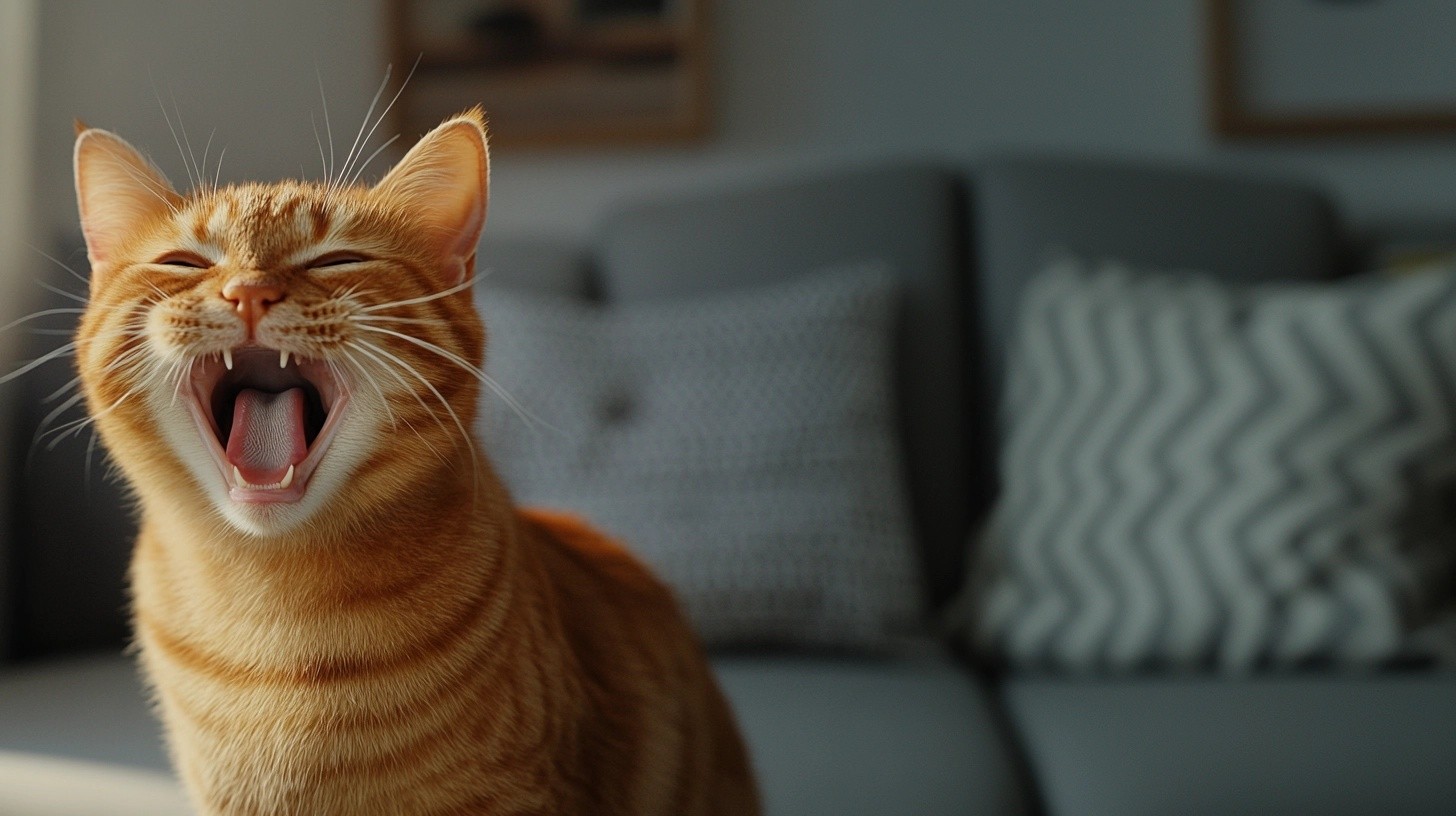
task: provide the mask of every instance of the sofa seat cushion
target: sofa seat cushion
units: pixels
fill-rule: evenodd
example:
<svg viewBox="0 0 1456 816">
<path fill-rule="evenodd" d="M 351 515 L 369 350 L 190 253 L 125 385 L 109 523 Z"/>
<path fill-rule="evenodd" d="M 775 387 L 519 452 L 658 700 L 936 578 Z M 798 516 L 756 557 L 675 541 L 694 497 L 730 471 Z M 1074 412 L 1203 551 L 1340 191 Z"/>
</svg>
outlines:
<svg viewBox="0 0 1456 816">
<path fill-rule="evenodd" d="M 1010 814 L 1027 812 L 1027 798 L 987 694 L 972 676 L 946 658 L 883 661 L 765 657 L 716 658 L 715 667 L 748 741 L 768 816 L 842 816 Z"/>
<path fill-rule="evenodd" d="M 1035 773 L 1050 816 L 1149 816 L 1250 813 L 1286 814 L 1450 814 L 1456 805 L 1456 675 L 1369 675 L 1362 677 L 1287 676 L 1247 682 L 1200 678 L 1087 681 L 1029 679 L 1009 681 L 1005 691 L 1009 712 Z"/>
<path fill-rule="evenodd" d="M 974 813 L 991 815 L 1024 813 L 1026 798 L 986 693 L 970 675 L 946 658 L 931 657 L 891 661 L 843 660 L 778 657 L 718 658 L 714 664 L 746 734 L 770 816 L 845 816 L 913 813 L 928 816 Z M 168 765 L 158 723 L 151 716 L 133 659 L 117 655 L 103 655 L 0 670 L 0 757 L 22 754 L 166 774 Z M 59 772 L 82 765 L 52 765 Z"/>
</svg>

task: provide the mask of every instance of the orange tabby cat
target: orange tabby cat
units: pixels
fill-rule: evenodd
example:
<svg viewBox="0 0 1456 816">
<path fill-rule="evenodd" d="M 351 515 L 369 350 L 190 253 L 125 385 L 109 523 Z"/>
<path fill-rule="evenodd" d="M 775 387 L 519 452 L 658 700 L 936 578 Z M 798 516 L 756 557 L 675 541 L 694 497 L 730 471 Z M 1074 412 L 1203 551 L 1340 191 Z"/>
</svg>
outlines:
<svg viewBox="0 0 1456 816">
<path fill-rule="evenodd" d="M 486 214 L 488 162 L 483 120 L 477 109 L 429 132 L 377 186 L 289 182 L 177 191 L 127 143 L 103 130 L 80 129 L 74 152 L 79 205 L 92 268 L 91 299 L 76 340 L 87 402 L 102 438 L 139 498 L 143 523 L 132 565 L 135 627 L 144 669 L 155 689 L 174 762 L 197 808 L 204 814 L 755 814 L 758 807 L 744 747 L 698 644 L 669 592 L 625 550 L 571 517 L 517 510 L 471 438 L 485 339 L 469 293 L 476 245 Z"/>
</svg>

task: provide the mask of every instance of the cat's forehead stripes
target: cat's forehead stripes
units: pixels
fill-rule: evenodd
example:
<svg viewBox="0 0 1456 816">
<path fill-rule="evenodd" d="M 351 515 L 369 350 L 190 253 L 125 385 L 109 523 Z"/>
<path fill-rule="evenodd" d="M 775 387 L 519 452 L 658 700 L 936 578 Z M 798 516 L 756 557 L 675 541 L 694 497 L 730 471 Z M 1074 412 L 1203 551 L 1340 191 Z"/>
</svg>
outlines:
<svg viewBox="0 0 1456 816">
<path fill-rule="evenodd" d="M 319 252 L 318 248 L 335 242 L 342 217 L 320 191 L 303 185 L 248 185 L 227 188 L 198 203 L 192 219 L 191 236 L 200 244 L 217 246 L 232 263 L 259 268 L 266 268 L 300 262 L 302 255 Z M 204 253 L 216 259 L 218 253 Z"/>
<path fill-rule="evenodd" d="M 215 264 L 224 263 L 228 256 L 223 246 L 216 242 L 207 238 L 198 238 L 194 235 L 180 237 L 175 248 L 195 254 L 210 261 Z"/>
<path fill-rule="evenodd" d="M 199 241 L 217 241 L 228 232 L 234 215 L 235 203 L 230 196 L 220 195 L 207 202 L 197 205 L 193 220 L 192 235 Z"/>
</svg>

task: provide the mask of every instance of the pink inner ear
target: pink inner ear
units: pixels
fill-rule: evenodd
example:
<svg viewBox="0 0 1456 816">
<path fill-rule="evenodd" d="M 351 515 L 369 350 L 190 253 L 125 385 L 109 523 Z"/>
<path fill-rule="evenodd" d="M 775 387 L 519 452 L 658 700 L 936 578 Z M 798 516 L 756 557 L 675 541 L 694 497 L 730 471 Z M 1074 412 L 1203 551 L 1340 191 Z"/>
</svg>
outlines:
<svg viewBox="0 0 1456 816">
<path fill-rule="evenodd" d="M 457 234 L 455 244 L 451 249 L 451 255 L 465 259 L 467 270 L 473 265 L 477 247 L 483 227 L 485 218 L 485 212 L 484 191 L 481 196 L 473 198 L 466 216 L 460 220 L 462 228 Z"/>
<path fill-rule="evenodd" d="M 446 122 L 424 136 L 375 188 L 376 193 L 388 198 L 415 215 L 432 235 L 440 236 L 436 248 L 445 263 L 459 268 L 453 276 L 462 281 L 468 274 L 485 219 L 488 197 L 488 153 L 480 123 L 475 118 L 461 117 Z"/>
<path fill-rule="evenodd" d="M 83 231 L 91 260 L 95 264 L 109 261 L 121 243 L 150 221 L 165 216 L 180 200 L 168 181 L 125 141 L 107 132 L 93 129 L 83 132 L 77 139 L 74 158 L 76 189 Z"/>
</svg>

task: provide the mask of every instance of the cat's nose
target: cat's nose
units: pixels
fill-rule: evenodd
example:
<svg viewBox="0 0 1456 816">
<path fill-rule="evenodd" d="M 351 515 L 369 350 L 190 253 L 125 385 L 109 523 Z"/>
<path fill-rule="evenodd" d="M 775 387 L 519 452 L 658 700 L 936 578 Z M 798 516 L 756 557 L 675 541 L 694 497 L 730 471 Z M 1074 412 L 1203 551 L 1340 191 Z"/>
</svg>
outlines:
<svg viewBox="0 0 1456 816">
<path fill-rule="evenodd" d="M 232 280 L 225 285 L 221 293 L 223 298 L 232 304 L 249 329 L 250 334 L 272 305 L 284 299 L 284 293 L 281 287 L 275 284 L 263 282 L 240 280 Z"/>
</svg>

